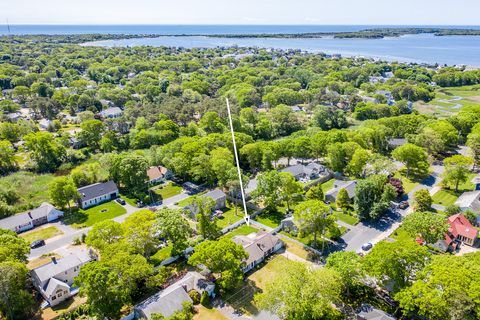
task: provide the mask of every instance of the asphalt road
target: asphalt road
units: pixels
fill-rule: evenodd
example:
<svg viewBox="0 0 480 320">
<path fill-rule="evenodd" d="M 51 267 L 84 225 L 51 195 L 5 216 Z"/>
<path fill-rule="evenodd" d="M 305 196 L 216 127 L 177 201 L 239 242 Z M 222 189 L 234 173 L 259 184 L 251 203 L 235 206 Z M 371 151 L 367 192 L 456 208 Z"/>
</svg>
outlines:
<svg viewBox="0 0 480 320">
<path fill-rule="evenodd" d="M 76 237 L 81 237 L 82 234 L 87 234 L 91 229 L 91 227 L 84 228 L 80 229 L 75 229 L 65 225 L 61 221 L 54 224 L 60 224 L 58 227 L 62 230 L 63 234 L 62 236 L 53 238 L 52 241 L 46 240 L 46 245 L 35 249 L 32 249 L 28 257 L 29 260 L 36 259 L 43 255 L 54 251 L 71 244 Z M 158 208 L 166 206 L 171 206 L 175 203 L 179 201 L 189 197 L 189 195 L 185 193 L 180 194 L 164 200 L 162 204 L 154 208 Z M 135 212 L 144 209 L 135 207 L 128 204 L 123 205 L 128 212 L 123 215 L 113 218 L 114 221 L 121 223 L 129 216 Z"/>
<path fill-rule="evenodd" d="M 439 185 L 441 181 L 441 175 L 445 168 L 441 165 L 435 165 L 431 167 L 433 172 L 402 199 L 407 201 L 411 204 L 407 209 L 403 210 L 399 209 L 393 212 L 390 212 L 378 221 L 370 222 L 361 222 L 355 226 L 352 227 L 348 232 L 344 234 L 338 242 L 338 246 L 335 250 L 355 251 L 356 252 L 361 251 L 362 245 L 369 242 L 375 245 L 377 243 L 387 238 L 400 226 L 402 218 L 412 212 L 413 198 L 414 192 L 420 189 L 428 189 L 432 195 L 439 190 Z"/>
</svg>

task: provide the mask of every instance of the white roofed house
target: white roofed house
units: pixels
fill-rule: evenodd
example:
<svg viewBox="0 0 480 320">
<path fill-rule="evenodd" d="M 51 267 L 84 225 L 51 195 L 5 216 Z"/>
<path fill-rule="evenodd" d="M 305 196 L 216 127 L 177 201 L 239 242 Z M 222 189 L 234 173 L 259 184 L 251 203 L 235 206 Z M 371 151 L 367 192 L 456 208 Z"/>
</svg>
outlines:
<svg viewBox="0 0 480 320">
<path fill-rule="evenodd" d="M 262 230 L 257 233 L 252 233 L 246 236 L 240 235 L 233 237 L 232 240 L 236 243 L 242 245 L 244 249 L 248 254 L 248 258 L 244 261 L 245 265 L 244 264 L 243 270 L 245 273 L 251 270 L 265 260 L 268 256 L 277 251 L 281 249 L 284 245 L 282 241 L 277 237 L 268 232 Z"/>
<path fill-rule="evenodd" d="M 98 205 L 98 204 L 112 200 L 119 196 L 119 191 L 117 185 L 112 181 L 106 181 L 108 182 L 94 184 L 79 188 L 78 189 L 80 196 L 79 202 L 79 206 L 83 209 Z"/>
<path fill-rule="evenodd" d="M 0 228 L 10 230 L 18 233 L 29 230 L 38 226 L 58 219 L 63 216 L 63 212 L 57 209 L 52 205 L 48 203 L 44 202 L 37 208 L 28 211 L 24 213 L 14 215 L 0 220 Z"/>
<path fill-rule="evenodd" d="M 51 262 L 36 268 L 31 271 L 31 276 L 33 284 L 50 306 L 54 306 L 69 298 L 79 292 L 72 286 L 75 277 L 79 274 L 81 266 L 93 260 L 93 258 L 88 250 L 85 249 L 80 251 L 70 254 L 58 260 L 54 257 L 52 257 Z"/>
<path fill-rule="evenodd" d="M 110 107 L 106 109 L 99 112 L 99 116 L 104 119 L 111 118 L 118 118 L 122 116 L 123 112 L 119 107 Z"/>
</svg>

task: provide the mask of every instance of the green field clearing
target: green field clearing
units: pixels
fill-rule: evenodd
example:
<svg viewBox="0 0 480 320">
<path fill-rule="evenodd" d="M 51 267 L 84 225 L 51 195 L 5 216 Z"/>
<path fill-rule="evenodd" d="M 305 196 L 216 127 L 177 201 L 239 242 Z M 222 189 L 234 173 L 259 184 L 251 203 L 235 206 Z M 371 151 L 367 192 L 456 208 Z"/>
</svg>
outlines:
<svg viewBox="0 0 480 320">
<path fill-rule="evenodd" d="M 223 213 L 221 218 L 218 218 L 217 223 L 218 226 L 223 229 L 224 228 L 244 218 L 243 208 L 238 207 L 236 211 L 237 211 L 237 214 L 235 214 L 235 208 L 226 208 L 223 210 L 227 209 Z"/>
<path fill-rule="evenodd" d="M 18 199 L 13 207 L 14 211 L 18 213 L 28 210 L 28 209 L 38 207 L 43 202 L 49 202 L 48 185 L 54 180 L 55 176 L 51 174 L 37 174 L 23 171 L 19 171 L 0 178 L 0 189 L 13 190 L 17 193 Z"/>
<path fill-rule="evenodd" d="M 260 230 L 252 226 L 247 226 L 245 223 L 237 228 L 229 232 L 222 237 L 229 238 L 233 238 L 234 236 L 241 235 L 246 235 L 257 232 Z"/>
<path fill-rule="evenodd" d="M 454 190 L 442 189 L 437 192 L 432 196 L 433 202 L 434 204 L 438 204 L 443 206 L 447 206 L 452 205 L 463 192 L 461 191 L 455 192 Z"/>
<path fill-rule="evenodd" d="M 158 186 L 158 187 L 153 188 L 153 190 L 156 194 L 160 196 L 161 199 L 166 199 L 172 197 L 181 193 L 183 189 L 182 188 L 182 187 L 172 182 L 168 182 L 167 184 Z"/>
<path fill-rule="evenodd" d="M 164 247 L 159 250 L 153 255 L 149 259 L 155 266 L 160 265 L 161 262 L 166 259 L 171 257 L 173 245 L 169 245 Z"/>
<path fill-rule="evenodd" d="M 263 212 L 255 217 L 254 220 L 258 221 L 260 223 L 272 228 L 276 228 L 281 222 L 285 217 L 284 211 L 287 209 L 282 207 L 281 208 L 277 208 L 277 212 Z"/>
<path fill-rule="evenodd" d="M 321 184 L 322 189 L 324 193 L 325 193 L 331 189 L 332 189 L 335 181 L 335 179 L 331 179 Z"/>
<path fill-rule="evenodd" d="M 63 234 L 64 233 L 57 228 L 58 227 L 53 226 L 49 226 L 49 227 L 37 229 L 20 234 L 20 238 L 21 237 L 29 243 L 31 243 L 37 240 L 46 240 L 55 236 Z"/>
<path fill-rule="evenodd" d="M 455 113 L 465 108 L 475 106 L 480 106 L 480 85 L 472 85 L 474 86 L 451 87 L 441 88 L 437 89 L 435 99 L 427 103 L 421 102 L 415 103 L 415 107 L 421 113 L 438 115 L 439 116 L 447 116 L 453 113 Z"/>
<path fill-rule="evenodd" d="M 125 208 L 118 204 L 114 201 L 111 201 L 85 210 L 79 209 L 78 211 L 66 214 L 64 220 L 65 223 L 70 225 L 75 228 L 90 227 L 96 223 L 104 220 L 111 219 L 124 214 L 127 212 Z"/>
<path fill-rule="evenodd" d="M 354 226 L 359 223 L 359 219 L 354 215 L 356 214 L 349 215 L 351 214 L 346 214 L 342 212 L 334 212 L 334 214 L 337 218 L 337 219 L 353 226 Z"/>
</svg>

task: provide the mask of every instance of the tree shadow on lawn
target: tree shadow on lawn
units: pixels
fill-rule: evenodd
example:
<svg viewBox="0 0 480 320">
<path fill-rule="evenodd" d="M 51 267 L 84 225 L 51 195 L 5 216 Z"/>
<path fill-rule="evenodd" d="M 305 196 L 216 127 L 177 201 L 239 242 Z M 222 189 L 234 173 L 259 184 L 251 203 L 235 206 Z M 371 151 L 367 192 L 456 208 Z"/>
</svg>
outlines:
<svg viewBox="0 0 480 320">
<path fill-rule="evenodd" d="M 75 224 L 80 225 L 84 223 L 88 220 L 88 215 L 85 211 L 76 209 L 73 209 L 68 212 L 67 211 L 62 221 L 66 225 L 70 225 Z"/>
<path fill-rule="evenodd" d="M 226 293 L 223 300 L 229 305 L 237 312 L 243 314 L 245 313 L 253 315 L 260 313 L 257 307 L 253 302 L 255 294 L 264 292 L 259 288 L 257 287 L 254 281 L 248 279 L 242 283 L 242 285 Z"/>
</svg>

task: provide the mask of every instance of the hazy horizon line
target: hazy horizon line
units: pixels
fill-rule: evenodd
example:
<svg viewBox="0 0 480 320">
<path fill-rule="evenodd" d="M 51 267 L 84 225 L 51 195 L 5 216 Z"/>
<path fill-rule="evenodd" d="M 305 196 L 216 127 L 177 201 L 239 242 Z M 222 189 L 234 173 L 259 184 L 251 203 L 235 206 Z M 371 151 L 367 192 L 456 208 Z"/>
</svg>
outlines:
<svg viewBox="0 0 480 320">
<path fill-rule="evenodd" d="M 333 24 L 292 23 L 286 23 L 282 24 L 276 23 L 241 23 L 227 24 L 219 23 L 221 24 L 211 23 L 182 23 L 160 24 L 149 24 L 127 23 L 14 23 L 6 22 L 0 24 L 5 26 L 10 25 L 10 26 L 21 25 L 39 25 L 54 26 L 58 25 L 85 26 L 181 26 L 185 25 L 194 26 L 266 26 L 377 26 L 400 27 L 406 26 L 417 27 L 429 26 L 444 27 L 454 26 L 463 27 L 480 27 L 480 24 L 476 25 L 468 24 L 380 24 L 376 23 L 368 24 L 343 24 L 339 23 Z"/>
</svg>

